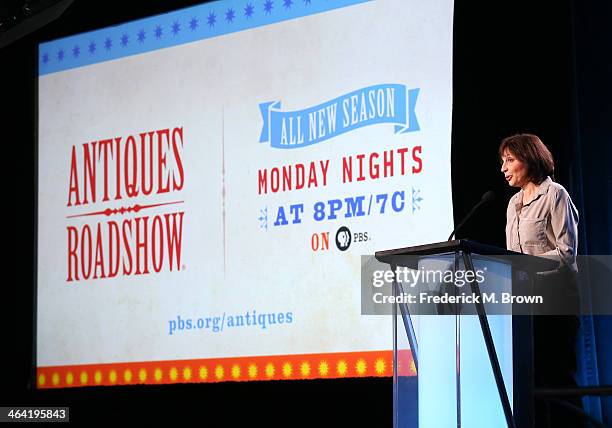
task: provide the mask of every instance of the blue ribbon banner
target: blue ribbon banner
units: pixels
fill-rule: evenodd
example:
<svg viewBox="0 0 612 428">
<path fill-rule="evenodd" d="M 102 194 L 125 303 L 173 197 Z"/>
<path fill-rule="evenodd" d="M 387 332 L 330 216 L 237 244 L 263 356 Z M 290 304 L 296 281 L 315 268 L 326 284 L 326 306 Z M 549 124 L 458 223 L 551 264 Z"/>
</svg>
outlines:
<svg viewBox="0 0 612 428">
<path fill-rule="evenodd" d="M 420 131 L 415 112 L 416 101 L 419 93 L 419 88 L 407 89 L 405 85 L 393 84 L 382 84 L 367 87 L 351 92 L 329 101 L 307 109 L 288 112 L 281 111 L 281 101 L 261 103 L 260 108 L 263 120 L 263 126 L 259 142 L 264 143 L 269 142 L 273 148 L 292 149 L 313 145 L 356 129 L 380 123 L 395 123 L 395 133 L 402 133 Z"/>
</svg>

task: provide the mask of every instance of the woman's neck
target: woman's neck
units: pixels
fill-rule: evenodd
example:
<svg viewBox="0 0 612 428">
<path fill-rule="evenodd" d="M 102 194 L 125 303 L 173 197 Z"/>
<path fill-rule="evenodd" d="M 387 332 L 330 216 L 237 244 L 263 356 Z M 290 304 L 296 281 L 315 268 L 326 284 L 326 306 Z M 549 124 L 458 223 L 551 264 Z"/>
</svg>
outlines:
<svg viewBox="0 0 612 428">
<path fill-rule="evenodd" d="M 523 192 L 523 201 L 529 201 L 532 199 L 536 192 L 539 186 L 534 183 L 534 182 L 530 181 L 527 183 L 521 188 Z"/>
</svg>

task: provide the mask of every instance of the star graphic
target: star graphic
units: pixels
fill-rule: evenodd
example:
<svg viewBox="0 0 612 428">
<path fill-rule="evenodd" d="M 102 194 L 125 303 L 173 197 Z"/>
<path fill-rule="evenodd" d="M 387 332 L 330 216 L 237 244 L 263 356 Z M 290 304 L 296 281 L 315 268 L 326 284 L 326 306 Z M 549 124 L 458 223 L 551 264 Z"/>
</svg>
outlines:
<svg viewBox="0 0 612 428">
<path fill-rule="evenodd" d="M 161 38 L 163 34 L 163 30 L 161 26 L 159 24 L 155 29 L 155 36 L 158 40 L 159 39 Z"/>
<path fill-rule="evenodd" d="M 283 5 L 286 9 L 290 9 L 293 3 L 293 1 L 291 0 L 283 0 Z"/>
<path fill-rule="evenodd" d="M 110 51 L 112 47 L 112 40 L 110 38 L 106 38 L 105 43 L 104 41 L 104 45 L 106 49 L 106 50 Z"/>
<path fill-rule="evenodd" d="M 268 222 L 267 205 L 264 209 L 260 209 L 260 215 L 258 218 L 258 219 L 260 222 L 260 228 L 266 228 L 264 229 L 268 230 Z"/>
<path fill-rule="evenodd" d="M 73 56 L 76 57 L 74 58 L 79 57 L 80 53 L 80 47 L 77 45 L 75 45 L 72 50 Z"/>
<path fill-rule="evenodd" d="M 92 41 L 89 45 L 88 48 L 89 52 L 92 54 L 94 54 L 96 50 L 96 43 Z"/>
<path fill-rule="evenodd" d="M 250 3 L 248 3 L 244 9 L 244 13 L 247 18 L 247 19 L 253 16 L 254 12 L 254 6 Z"/>
<path fill-rule="evenodd" d="M 180 31 L 180 23 L 177 21 L 175 21 L 172 26 L 172 32 L 174 36 L 178 36 L 177 35 Z"/>
<path fill-rule="evenodd" d="M 273 7 L 273 2 L 270 0 L 266 0 L 266 1 L 264 4 L 264 10 L 266 14 L 271 14 Z"/>
<path fill-rule="evenodd" d="M 196 30 L 199 24 L 199 22 L 197 18 L 196 17 L 192 17 L 189 23 L 189 26 L 192 31 Z"/>
<path fill-rule="evenodd" d="M 225 13 L 226 20 L 228 23 L 232 23 L 235 17 L 235 13 L 233 9 L 231 8 L 227 10 L 226 15 Z"/>
<path fill-rule="evenodd" d="M 420 202 L 424 200 L 423 199 L 420 194 L 421 190 L 413 188 L 412 191 L 412 201 L 413 205 L 412 210 L 413 214 L 416 210 L 420 210 Z"/>
<path fill-rule="evenodd" d="M 141 43 L 143 43 L 146 37 L 146 33 L 143 28 L 138 32 L 137 37 L 138 41 Z"/>
<path fill-rule="evenodd" d="M 121 44 L 124 48 L 125 47 L 128 45 L 129 41 L 129 36 L 125 33 L 124 33 L 121 38 Z"/>
<path fill-rule="evenodd" d="M 63 61 L 64 57 L 65 54 L 63 49 L 60 49 L 58 52 L 57 57 L 59 61 Z"/>
<path fill-rule="evenodd" d="M 46 64 L 49 62 L 49 57 L 48 53 L 44 53 L 42 56 L 42 61 L 45 65 Z"/>
<path fill-rule="evenodd" d="M 216 15 L 215 13 L 211 11 L 208 16 L 207 18 L 207 22 L 210 27 L 212 27 L 215 25 L 216 21 Z"/>
<path fill-rule="evenodd" d="M 303 3 L 307 5 L 311 4 L 311 0 L 303 0 L 305 2 Z"/>
</svg>

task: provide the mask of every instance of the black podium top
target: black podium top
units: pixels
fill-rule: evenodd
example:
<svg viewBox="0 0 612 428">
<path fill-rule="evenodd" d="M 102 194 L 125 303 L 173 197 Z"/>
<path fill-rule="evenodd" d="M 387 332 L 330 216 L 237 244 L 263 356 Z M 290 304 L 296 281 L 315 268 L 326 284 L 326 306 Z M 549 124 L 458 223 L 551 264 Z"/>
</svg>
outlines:
<svg viewBox="0 0 612 428">
<path fill-rule="evenodd" d="M 559 267 L 559 261 L 548 258 L 529 255 L 512 251 L 502 248 L 464 239 L 454 240 L 381 251 L 375 252 L 375 257 L 378 261 L 389 264 L 400 264 L 402 257 L 411 256 L 418 258 L 422 256 L 439 255 L 458 252 L 467 252 L 475 255 L 488 256 L 487 258 L 496 259 L 500 261 L 510 262 L 517 268 L 533 271 L 545 271 L 554 270 Z"/>
</svg>

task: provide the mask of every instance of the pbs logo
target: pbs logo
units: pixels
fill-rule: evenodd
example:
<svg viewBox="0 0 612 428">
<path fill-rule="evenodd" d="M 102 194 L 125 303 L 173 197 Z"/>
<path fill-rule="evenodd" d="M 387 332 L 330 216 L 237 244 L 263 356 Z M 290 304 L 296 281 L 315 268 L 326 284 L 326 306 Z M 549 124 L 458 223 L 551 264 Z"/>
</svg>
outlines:
<svg viewBox="0 0 612 428">
<path fill-rule="evenodd" d="M 344 226 L 339 228 L 335 236 L 335 240 L 337 247 L 340 251 L 346 251 L 350 247 L 352 239 L 350 230 Z"/>
</svg>

